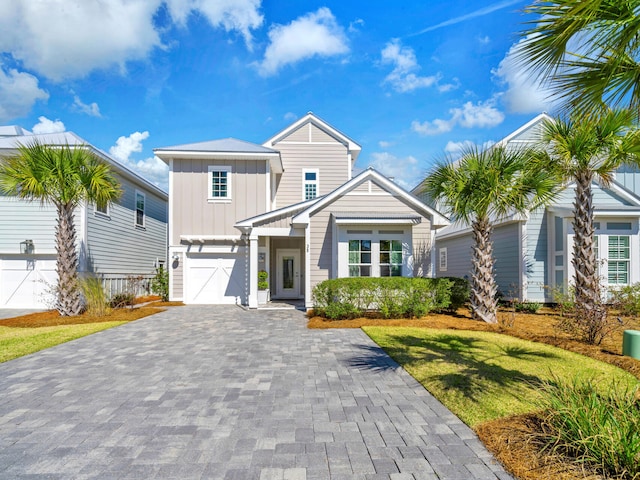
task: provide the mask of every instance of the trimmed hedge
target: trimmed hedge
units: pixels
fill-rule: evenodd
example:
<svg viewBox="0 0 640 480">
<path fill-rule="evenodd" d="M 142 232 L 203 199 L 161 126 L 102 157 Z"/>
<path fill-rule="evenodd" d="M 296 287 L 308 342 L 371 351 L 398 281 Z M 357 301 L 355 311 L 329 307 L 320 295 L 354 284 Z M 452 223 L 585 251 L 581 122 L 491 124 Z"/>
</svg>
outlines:
<svg viewBox="0 0 640 480">
<path fill-rule="evenodd" d="M 388 277 L 383 278 L 359 277 L 355 278 L 342 278 L 326 280 L 313 288 L 314 310 L 317 315 L 332 319 L 358 318 L 369 312 L 376 312 L 384 318 L 421 317 L 432 311 L 452 308 L 452 296 L 458 306 L 463 305 L 463 288 L 459 281 L 464 279 Z"/>
</svg>

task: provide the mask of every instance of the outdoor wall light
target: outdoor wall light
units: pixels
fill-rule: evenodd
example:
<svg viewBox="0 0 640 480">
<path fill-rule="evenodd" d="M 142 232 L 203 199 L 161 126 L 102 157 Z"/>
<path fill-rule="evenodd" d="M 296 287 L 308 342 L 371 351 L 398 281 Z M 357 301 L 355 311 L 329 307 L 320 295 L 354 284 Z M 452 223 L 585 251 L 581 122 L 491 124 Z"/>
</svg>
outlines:
<svg viewBox="0 0 640 480">
<path fill-rule="evenodd" d="M 180 257 L 178 254 L 174 254 L 172 257 L 172 258 L 174 261 L 178 261 Z"/>
<path fill-rule="evenodd" d="M 23 254 L 33 254 L 35 250 L 35 246 L 32 240 L 27 239 L 26 241 L 20 242 L 20 252 Z"/>
</svg>

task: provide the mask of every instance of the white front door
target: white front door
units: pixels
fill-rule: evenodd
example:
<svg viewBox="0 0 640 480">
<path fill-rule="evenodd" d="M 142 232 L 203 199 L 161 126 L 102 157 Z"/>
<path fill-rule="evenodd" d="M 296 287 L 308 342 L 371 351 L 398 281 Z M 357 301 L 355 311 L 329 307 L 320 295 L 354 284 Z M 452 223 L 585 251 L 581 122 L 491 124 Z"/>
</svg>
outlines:
<svg viewBox="0 0 640 480">
<path fill-rule="evenodd" d="M 299 284 L 300 278 L 300 251 L 297 249 L 278 249 L 276 253 L 276 259 L 277 263 L 276 268 L 277 275 L 276 286 L 276 296 L 283 298 L 299 298 L 300 294 Z"/>
</svg>

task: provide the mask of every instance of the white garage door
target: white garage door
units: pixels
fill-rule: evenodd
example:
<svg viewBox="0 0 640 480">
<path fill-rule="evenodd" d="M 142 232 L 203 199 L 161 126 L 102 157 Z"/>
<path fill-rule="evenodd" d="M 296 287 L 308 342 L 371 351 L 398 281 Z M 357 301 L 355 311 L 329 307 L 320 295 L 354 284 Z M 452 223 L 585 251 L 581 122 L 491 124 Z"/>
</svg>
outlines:
<svg viewBox="0 0 640 480">
<path fill-rule="evenodd" d="M 55 257 L 34 257 L 0 257 L 0 308 L 52 308 L 52 292 L 57 280 L 57 275 L 55 269 Z"/>
<path fill-rule="evenodd" d="M 185 275 L 186 303 L 195 304 L 239 304 L 245 302 L 245 267 L 246 263 L 243 250 L 239 253 L 193 254 L 188 255 Z"/>
</svg>

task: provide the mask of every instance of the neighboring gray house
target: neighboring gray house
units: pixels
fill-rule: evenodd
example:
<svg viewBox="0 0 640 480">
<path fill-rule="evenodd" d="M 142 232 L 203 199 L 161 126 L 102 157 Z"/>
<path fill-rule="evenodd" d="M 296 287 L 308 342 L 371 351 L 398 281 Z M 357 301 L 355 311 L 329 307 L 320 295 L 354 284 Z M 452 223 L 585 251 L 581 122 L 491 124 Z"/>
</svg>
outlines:
<svg viewBox="0 0 640 480">
<path fill-rule="evenodd" d="M 572 222 L 574 195 L 573 186 L 569 184 L 552 206 L 532 211 L 525 215 L 515 215 L 498 223 L 493 234 L 496 277 L 500 292 L 506 297 L 542 302 L 553 302 L 552 291 L 556 287 L 568 291 L 574 272 L 572 264 L 573 235 Z M 602 285 L 607 289 L 640 282 L 640 239 L 639 230 L 640 208 L 640 172 L 637 168 L 623 167 L 617 171 L 611 188 L 604 188 L 597 184 L 593 185 L 597 250 Z M 455 223 L 438 232 L 436 240 L 436 276 L 470 276 L 472 239 L 468 225 Z M 530 145 L 540 141 L 543 122 L 551 117 L 541 114 L 499 142 L 508 145 Z M 417 194 L 420 189 L 419 185 L 412 191 Z"/>
<path fill-rule="evenodd" d="M 307 307 L 312 307 L 312 287 L 325 279 L 350 276 L 432 275 L 431 252 L 433 231 L 448 224 L 448 220 L 372 168 L 352 177 L 353 166 L 362 148 L 355 142 L 313 114 L 309 113 L 259 146 L 233 138 L 154 149 L 155 154 L 169 165 L 169 228 L 170 298 L 188 303 L 221 303 L 244 304 L 254 308 L 258 306 L 257 282 L 260 269 L 268 272 L 271 295 L 274 299 L 302 299 Z"/>
<path fill-rule="evenodd" d="M 0 127 L 0 158 L 16 154 L 18 145 L 34 141 L 53 146 L 59 145 L 84 146 L 111 165 L 123 189 L 122 197 L 106 209 L 98 210 L 92 204 L 79 206 L 75 215 L 80 272 L 92 272 L 103 279 L 109 292 L 123 290 L 128 276 L 152 276 L 157 265 L 167 259 L 167 215 L 168 197 L 165 192 L 133 172 L 71 132 L 33 135 L 15 126 Z M 0 195 L 0 308 L 44 308 L 51 305 L 50 288 L 56 282 L 55 262 L 55 237 L 56 215 L 55 208 Z"/>
</svg>

